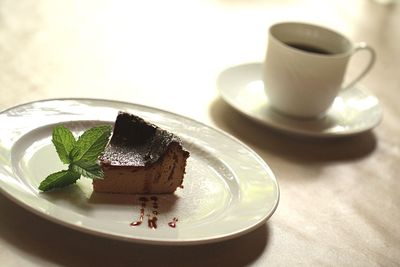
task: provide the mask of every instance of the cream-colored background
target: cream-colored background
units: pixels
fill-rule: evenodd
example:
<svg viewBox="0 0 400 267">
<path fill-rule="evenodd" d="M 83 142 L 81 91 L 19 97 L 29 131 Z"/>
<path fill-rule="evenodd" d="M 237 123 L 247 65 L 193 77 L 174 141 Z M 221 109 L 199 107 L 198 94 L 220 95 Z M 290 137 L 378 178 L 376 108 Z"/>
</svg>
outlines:
<svg viewBox="0 0 400 267">
<path fill-rule="evenodd" d="M 279 266 L 400 266 L 400 181 L 400 113 L 399 102 L 400 76 L 400 8 L 397 4 L 384 5 L 368 0 L 340 1 L 296 0 L 267 0 L 117 1 L 97 0 L 75 1 L 29 0 L 23 1 L 1 0 L 0 8 L 0 110 L 33 100 L 60 97 L 91 97 L 123 100 L 164 109 L 184 115 L 225 130 L 250 146 L 271 166 L 280 183 L 281 199 L 279 207 L 268 223 L 247 235 L 227 242 L 191 247 L 168 247 L 139 245 L 109 240 L 80 233 L 49 222 L 25 211 L 0 194 L 0 266 L 9 266 Z M 378 60 L 372 71 L 362 82 L 369 92 L 374 94 L 380 99 L 385 111 L 382 124 L 372 131 L 353 137 L 327 141 L 291 137 L 253 123 L 237 113 L 219 98 L 215 83 L 219 73 L 225 69 L 239 64 L 261 61 L 264 57 L 268 26 L 282 20 L 297 20 L 318 23 L 338 30 L 354 41 L 365 41 L 377 50 Z M 352 60 L 348 75 L 357 75 L 363 56 Z"/>
</svg>

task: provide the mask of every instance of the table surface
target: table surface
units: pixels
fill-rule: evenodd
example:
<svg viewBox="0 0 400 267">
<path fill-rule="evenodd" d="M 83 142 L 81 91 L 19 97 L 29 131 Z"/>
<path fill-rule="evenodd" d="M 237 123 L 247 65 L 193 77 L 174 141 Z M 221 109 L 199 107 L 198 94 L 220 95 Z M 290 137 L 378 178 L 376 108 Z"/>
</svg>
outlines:
<svg viewBox="0 0 400 267">
<path fill-rule="evenodd" d="M 400 179 L 400 109 L 399 105 L 400 73 L 400 6 L 395 4 L 387 5 L 368 0 L 340 1 L 295 0 L 275 1 L 213 0 L 171 1 L 56 1 L 46 0 L 17 1 L 5 0 L 0 2 L 0 111 L 30 101 L 50 98 L 69 97 L 90 97 L 129 101 L 178 113 L 223 130 L 236 137 L 256 151 L 272 169 L 278 179 L 281 196 L 278 208 L 266 224 L 243 236 L 227 241 L 206 245 L 179 247 L 142 245 L 106 239 L 74 231 L 41 218 L 20 207 L 0 194 L 0 261 L 2 266 L 244 266 L 400 266 Z M 265 53 L 268 27 L 274 23 L 287 20 L 317 23 L 337 30 L 355 41 L 364 41 L 375 48 L 378 57 L 375 67 L 361 82 L 366 91 L 378 97 L 384 109 L 384 118 L 380 125 L 371 131 L 351 137 L 325 140 L 290 136 L 248 120 L 233 109 L 220 98 L 216 85 L 217 75 L 230 67 L 251 62 L 262 62 Z M 363 60 L 361 54 L 352 60 L 348 68 L 348 76 L 357 75 Z"/>
</svg>

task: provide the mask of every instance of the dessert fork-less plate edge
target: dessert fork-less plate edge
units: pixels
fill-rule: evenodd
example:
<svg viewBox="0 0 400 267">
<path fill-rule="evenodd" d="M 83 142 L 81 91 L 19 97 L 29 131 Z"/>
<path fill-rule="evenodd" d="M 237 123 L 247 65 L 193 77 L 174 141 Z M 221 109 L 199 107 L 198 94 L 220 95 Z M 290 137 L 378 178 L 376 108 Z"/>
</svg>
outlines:
<svg viewBox="0 0 400 267">
<path fill-rule="evenodd" d="M 335 99 L 331 107 L 323 117 L 316 119 L 299 119 L 292 117 L 283 115 L 271 108 L 269 101 L 264 91 L 264 84 L 262 80 L 262 63 L 249 63 L 232 67 L 225 70 L 218 76 L 217 86 L 222 98 L 231 106 L 249 118 L 259 123 L 274 129 L 297 135 L 323 138 L 330 137 L 338 137 L 354 135 L 370 130 L 379 124 L 382 118 L 383 112 L 382 108 L 377 98 L 361 89 L 360 84 L 355 87 L 341 92 Z"/>
<path fill-rule="evenodd" d="M 220 131 L 185 117 L 157 109 L 129 103 L 95 99 L 54 99 L 29 103 L 11 108 L 0 113 L 0 123 L 2 127 L 0 143 L 0 186 L 1 192 L 26 209 L 54 222 L 87 233 L 105 237 L 141 243 L 181 245 L 209 243 L 228 239 L 245 234 L 263 224 L 273 213 L 278 205 L 279 191 L 277 182 L 270 168 L 256 153 L 236 139 Z M 37 189 L 39 184 L 48 174 L 67 168 L 61 163 L 51 142 L 51 133 L 55 125 L 61 124 L 71 129 L 76 137 L 86 129 L 95 125 L 113 123 L 119 110 L 135 114 L 181 137 L 184 147 L 192 154 L 188 160 L 183 188 L 178 188 L 175 194 L 157 195 L 157 211 L 150 203 L 144 207 L 144 218 L 142 224 L 134 226 L 130 224 L 140 219 L 142 203 L 139 195 L 102 194 L 93 192 L 90 178 L 81 178 L 75 185 L 43 194 Z M 147 220 L 153 217 L 157 215 L 157 228 L 149 227 Z"/>
</svg>

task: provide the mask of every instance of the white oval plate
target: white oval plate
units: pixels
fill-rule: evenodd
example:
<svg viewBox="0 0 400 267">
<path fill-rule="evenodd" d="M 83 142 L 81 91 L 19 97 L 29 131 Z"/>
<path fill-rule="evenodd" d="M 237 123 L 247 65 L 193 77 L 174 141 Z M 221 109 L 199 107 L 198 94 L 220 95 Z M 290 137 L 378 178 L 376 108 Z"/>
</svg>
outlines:
<svg viewBox="0 0 400 267">
<path fill-rule="evenodd" d="M 381 105 L 376 97 L 361 90 L 359 85 L 351 89 L 344 91 L 335 98 L 334 102 L 324 117 L 317 119 L 298 119 L 283 115 L 273 110 L 270 106 L 269 101 L 264 91 L 264 85 L 262 79 L 262 63 L 249 63 L 232 67 L 222 72 L 218 78 L 217 86 L 222 97 L 228 104 L 249 118 L 264 125 L 275 129 L 293 134 L 314 137 L 333 137 L 348 136 L 361 133 L 370 130 L 379 124 L 382 118 L 383 111 Z"/>
<path fill-rule="evenodd" d="M 35 102 L 11 108 L 0 113 L 1 136 L 0 143 L 0 186 L 2 193 L 22 206 L 35 213 L 54 222 L 91 234 L 135 242 L 155 244 L 194 244 L 214 242 L 231 238 L 244 234 L 264 223 L 275 211 L 279 198 L 279 191 L 276 179 L 267 164 L 254 152 L 242 143 L 222 132 L 190 119 L 157 109 L 128 103 L 89 99 L 60 99 Z M 135 114 L 176 134 L 182 138 L 185 147 L 191 154 L 187 164 L 187 172 L 184 179 L 184 189 L 179 189 L 172 195 L 158 195 L 158 213 L 157 230 L 147 226 L 147 217 L 141 226 L 131 227 L 130 223 L 138 219 L 140 214 L 139 195 L 98 194 L 92 191 L 91 179 L 82 178 L 74 185 L 48 193 L 42 193 L 37 189 L 40 182 L 49 174 L 67 167 L 62 165 L 51 142 L 52 127 L 57 124 L 66 125 L 77 135 L 89 127 L 100 124 L 113 124 L 119 109 Z M 178 217 L 176 227 L 172 228 L 167 223 Z M 146 214 L 153 212 L 147 207 Z"/>
</svg>

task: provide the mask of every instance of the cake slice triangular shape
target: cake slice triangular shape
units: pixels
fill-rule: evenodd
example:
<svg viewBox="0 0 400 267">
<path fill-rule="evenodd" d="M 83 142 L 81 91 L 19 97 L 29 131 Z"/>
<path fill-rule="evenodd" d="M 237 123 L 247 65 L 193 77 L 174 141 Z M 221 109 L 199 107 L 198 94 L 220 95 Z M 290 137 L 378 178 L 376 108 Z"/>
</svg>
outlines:
<svg viewBox="0 0 400 267">
<path fill-rule="evenodd" d="M 183 180 L 185 172 L 186 161 L 189 156 L 189 152 L 185 150 L 179 137 L 155 125 L 148 122 L 137 116 L 124 112 L 119 112 L 114 127 L 113 134 L 109 143 L 104 152 L 100 157 L 100 165 L 104 173 L 104 179 L 93 179 L 93 187 L 95 192 L 138 194 L 150 194 L 173 193 L 178 187 L 182 187 Z"/>
</svg>

